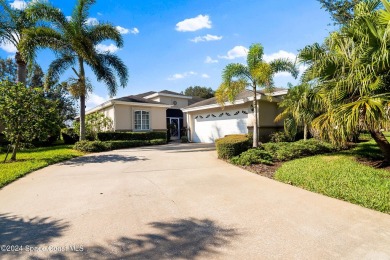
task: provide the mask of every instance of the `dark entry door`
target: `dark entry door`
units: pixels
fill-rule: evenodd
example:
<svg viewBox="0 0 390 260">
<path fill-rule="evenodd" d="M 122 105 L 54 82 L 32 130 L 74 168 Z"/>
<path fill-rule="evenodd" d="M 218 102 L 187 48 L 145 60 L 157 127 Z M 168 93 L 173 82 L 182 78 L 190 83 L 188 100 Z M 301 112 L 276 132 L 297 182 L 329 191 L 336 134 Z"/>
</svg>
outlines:
<svg viewBox="0 0 390 260">
<path fill-rule="evenodd" d="M 170 122 L 171 138 L 174 139 L 179 139 L 180 137 L 180 125 L 179 118 L 172 118 L 171 117 Z"/>
</svg>

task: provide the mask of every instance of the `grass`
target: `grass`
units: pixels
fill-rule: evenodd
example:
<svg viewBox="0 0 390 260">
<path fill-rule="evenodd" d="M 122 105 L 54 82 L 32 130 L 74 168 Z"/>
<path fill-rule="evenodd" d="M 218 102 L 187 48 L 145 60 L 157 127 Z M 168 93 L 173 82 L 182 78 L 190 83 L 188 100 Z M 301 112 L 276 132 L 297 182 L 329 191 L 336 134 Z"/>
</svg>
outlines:
<svg viewBox="0 0 390 260">
<path fill-rule="evenodd" d="M 332 154 L 308 157 L 287 162 L 282 165 L 276 172 L 274 176 L 276 180 L 329 196 L 335 198 L 343 200 L 385 213 L 390 214 L 390 171 L 382 169 L 376 169 L 370 166 L 364 165 L 356 160 L 360 157 L 373 160 L 379 160 L 383 158 L 380 153 L 380 151 L 374 141 L 357 144 L 357 147 L 349 151 L 345 151 Z"/>
<path fill-rule="evenodd" d="M 9 162 L 3 163 L 5 157 L 5 153 L 0 154 L 0 188 L 25 175 L 31 172 L 55 163 L 57 163 L 66 160 L 83 155 L 84 153 L 77 151 L 73 150 L 71 145 L 59 145 L 61 146 L 46 147 L 30 149 L 26 149 L 18 152 L 17 157 L 17 161 L 13 162 Z M 10 158 L 10 154 L 8 158 Z"/>
</svg>

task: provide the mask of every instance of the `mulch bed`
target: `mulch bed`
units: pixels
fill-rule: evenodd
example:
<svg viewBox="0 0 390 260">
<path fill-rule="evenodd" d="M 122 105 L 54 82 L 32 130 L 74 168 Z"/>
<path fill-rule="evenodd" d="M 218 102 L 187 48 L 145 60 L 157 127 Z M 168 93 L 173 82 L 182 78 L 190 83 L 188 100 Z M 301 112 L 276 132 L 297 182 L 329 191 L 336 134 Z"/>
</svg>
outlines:
<svg viewBox="0 0 390 260">
<path fill-rule="evenodd" d="M 384 162 L 383 160 L 374 159 L 359 157 L 355 159 L 360 163 L 377 169 L 381 169 L 385 170 L 390 171 L 390 165 L 388 162 Z"/>
<path fill-rule="evenodd" d="M 281 162 L 277 162 L 273 164 L 275 165 L 253 164 L 255 165 L 245 166 L 238 166 L 244 169 L 257 174 L 268 178 L 273 179 L 273 177 L 278 168 L 280 168 L 282 164 Z"/>
</svg>

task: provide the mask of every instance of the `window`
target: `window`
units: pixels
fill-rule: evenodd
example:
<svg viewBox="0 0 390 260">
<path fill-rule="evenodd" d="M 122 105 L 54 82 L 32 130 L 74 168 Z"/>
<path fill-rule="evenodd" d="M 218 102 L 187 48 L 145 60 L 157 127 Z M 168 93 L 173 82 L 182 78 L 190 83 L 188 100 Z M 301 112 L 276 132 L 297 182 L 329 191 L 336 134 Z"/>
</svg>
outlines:
<svg viewBox="0 0 390 260">
<path fill-rule="evenodd" d="M 150 122 L 149 112 L 147 111 L 135 111 L 135 119 L 134 126 L 135 130 L 148 130 L 150 129 L 150 125 L 149 120 Z"/>
</svg>

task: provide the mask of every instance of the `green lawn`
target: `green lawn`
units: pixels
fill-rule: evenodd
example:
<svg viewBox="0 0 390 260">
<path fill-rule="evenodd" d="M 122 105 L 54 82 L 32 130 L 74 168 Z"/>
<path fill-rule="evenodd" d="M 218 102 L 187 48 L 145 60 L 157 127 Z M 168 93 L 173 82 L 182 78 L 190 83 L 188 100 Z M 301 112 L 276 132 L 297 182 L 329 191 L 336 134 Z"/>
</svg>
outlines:
<svg viewBox="0 0 390 260">
<path fill-rule="evenodd" d="M 16 162 L 9 162 L 10 155 L 5 163 L 3 163 L 5 157 L 4 153 L 0 154 L 0 188 L 21 177 L 35 170 L 45 167 L 49 165 L 83 155 L 83 153 L 72 149 L 72 145 L 59 145 L 61 146 L 46 147 L 40 148 L 28 149 L 18 152 Z"/>
<path fill-rule="evenodd" d="M 390 171 L 381 169 L 376 169 L 372 167 L 364 165 L 356 160 L 357 157 L 362 157 L 374 159 L 380 159 L 381 157 L 379 149 L 373 141 L 362 143 L 352 150 L 332 154 L 309 157 L 295 160 L 284 163 L 277 171 L 274 176 L 276 180 L 339 199 L 343 200 L 369 208 L 390 214 Z"/>
</svg>

